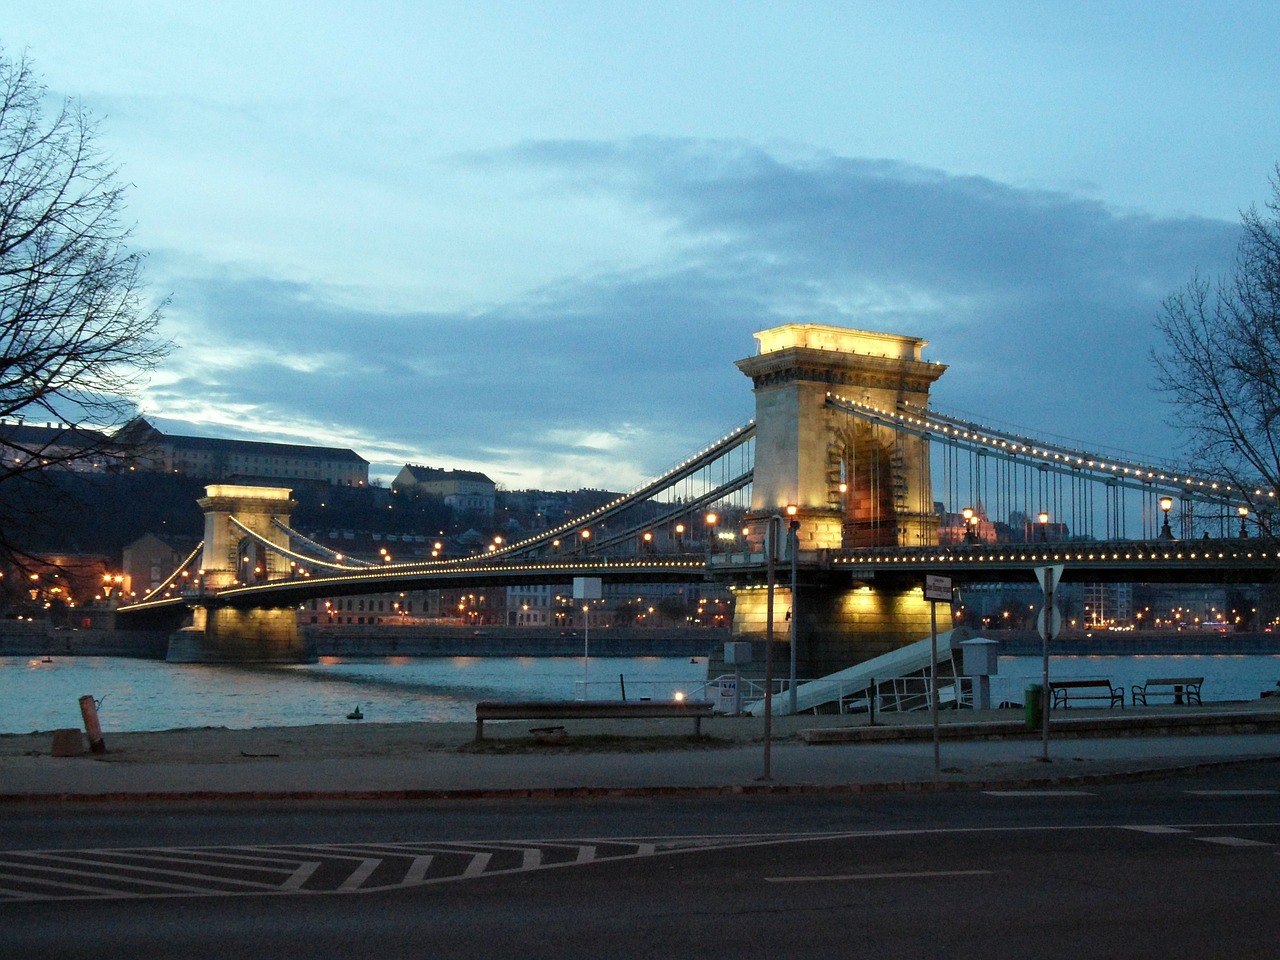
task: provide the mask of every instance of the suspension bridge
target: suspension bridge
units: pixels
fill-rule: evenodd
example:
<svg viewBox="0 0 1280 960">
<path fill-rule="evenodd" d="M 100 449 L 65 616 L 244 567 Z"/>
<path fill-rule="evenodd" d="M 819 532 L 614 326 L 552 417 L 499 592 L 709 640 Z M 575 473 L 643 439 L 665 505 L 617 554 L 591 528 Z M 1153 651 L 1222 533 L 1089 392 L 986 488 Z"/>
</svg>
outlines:
<svg viewBox="0 0 1280 960">
<path fill-rule="evenodd" d="M 144 624 L 179 619 L 190 659 L 287 659 L 301 655 L 296 612 L 308 599 L 456 587 L 567 585 L 579 576 L 622 583 L 727 582 L 735 592 L 733 635 L 745 639 L 792 635 L 786 618 L 794 607 L 796 652 L 812 677 L 903 647 L 929 633 L 929 608 L 920 588 L 926 573 L 950 575 L 954 582 L 1032 581 L 1035 566 L 1062 563 L 1068 581 L 1163 583 L 1269 582 L 1280 564 L 1270 536 L 1275 490 L 1235 488 L 1221 479 L 1018 434 L 934 409 L 928 394 L 946 366 L 922 359 L 923 339 L 813 324 L 790 324 L 756 334 L 757 352 L 736 365 L 752 382 L 757 415 L 661 475 L 584 516 L 469 558 L 396 563 L 346 557 L 292 529 L 289 489 L 217 484 L 199 502 L 205 514 L 205 541 L 159 588 L 118 612 L 118 622 Z M 764 583 L 780 561 L 793 565 L 799 604 L 782 585 L 769 629 Z"/>
</svg>

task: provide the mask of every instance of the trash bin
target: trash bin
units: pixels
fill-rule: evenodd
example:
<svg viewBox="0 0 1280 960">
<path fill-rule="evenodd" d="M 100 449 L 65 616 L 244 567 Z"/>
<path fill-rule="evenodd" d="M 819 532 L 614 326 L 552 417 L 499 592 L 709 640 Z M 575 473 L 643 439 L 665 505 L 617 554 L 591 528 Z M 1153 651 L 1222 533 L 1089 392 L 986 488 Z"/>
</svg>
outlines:
<svg viewBox="0 0 1280 960">
<path fill-rule="evenodd" d="M 1028 684 L 1025 693 L 1025 725 L 1030 730 L 1038 730 L 1042 728 L 1043 720 L 1043 687 L 1039 683 Z"/>
</svg>

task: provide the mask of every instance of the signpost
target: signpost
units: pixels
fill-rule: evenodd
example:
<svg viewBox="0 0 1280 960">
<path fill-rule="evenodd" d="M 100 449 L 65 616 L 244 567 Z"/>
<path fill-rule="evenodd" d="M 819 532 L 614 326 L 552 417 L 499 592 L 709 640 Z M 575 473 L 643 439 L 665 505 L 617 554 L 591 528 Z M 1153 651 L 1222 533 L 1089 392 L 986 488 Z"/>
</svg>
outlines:
<svg viewBox="0 0 1280 960">
<path fill-rule="evenodd" d="M 1055 602 L 1055 591 L 1065 568 L 1062 564 L 1034 568 L 1035 574 L 1044 594 L 1044 602 L 1037 618 L 1037 628 L 1042 640 L 1042 684 L 1041 691 L 1042 737 L 1042 761 L 1049 762 L 1049 716 L 1051 700 L 1049 686 L 1048 660 L 1049 642 L 1059 634 L 1062 624 L 1061 613 Z"/>
<path fill-rule="evenodd" d="M 936 606 L 938 602 L 950 603 L 952 599 L 952 580 L 948 577 L 926 575 L 924 587 L 924 598 L 930 602 L 931 635 L 930 704 L 933 733 L 933 743 L 935 774 L 940 774 L 940 745 L 939 704 L 937 680 L 938 660 Z M 876 696 L 873 689 L 872 697 Z"/>
</svg>

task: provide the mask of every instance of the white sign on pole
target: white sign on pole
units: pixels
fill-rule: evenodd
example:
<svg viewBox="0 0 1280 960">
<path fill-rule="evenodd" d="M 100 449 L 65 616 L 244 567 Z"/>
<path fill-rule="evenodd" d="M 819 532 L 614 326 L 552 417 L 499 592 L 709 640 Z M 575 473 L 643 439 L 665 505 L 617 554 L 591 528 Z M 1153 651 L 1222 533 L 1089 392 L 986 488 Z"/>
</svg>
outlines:
<svg viewBox="0 0 1280 960">
<path fill-rule="evenodd" d="M 924 599 L 935 602 L 952 602 L 952 579 L 947 577 L 932 575 L 926 575 L 923 593 Z"/>
<path fill-rule="evenodd" d="M 597 599 L 602 599 L 602 582 L 600 578 L 576 577 L 573 580 L 573 596 L 574 600 Z"/>
<path fill-rule="evenodd" d="M 1042 607 L 1037 616 L 1037 631 L 1044 640 L 1053 640 L 1061 632 L 1062 624 L 1062 617 L 1061 612 L 1056 604 L 1052 607 Z M 1048 628 L 1046 633 L 1046 612 L 1048 612 Z"/>
<path fill-rule="evenodd" d="M 1043 592 L 1047 594 L 1055 590 L 1063 573 L 1064 564 L 1053 565 L 1033 568 Z"/>
</svg>

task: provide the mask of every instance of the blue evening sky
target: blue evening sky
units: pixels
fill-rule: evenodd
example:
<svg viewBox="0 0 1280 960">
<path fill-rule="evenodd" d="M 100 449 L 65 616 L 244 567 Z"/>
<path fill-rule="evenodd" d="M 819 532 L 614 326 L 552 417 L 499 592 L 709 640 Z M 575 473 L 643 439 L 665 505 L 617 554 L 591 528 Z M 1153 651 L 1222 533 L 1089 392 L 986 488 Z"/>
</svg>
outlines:
<svg viewBox="0 0 1280 960">
<path fill-rule="evenodd" d="M 101 138 L 133 186 L 128 203 L 155 295 L 171 297 L 165 328 L 179 346 L 147 388 L 142 411 L 170 431 L 353 447 L 385 478 L 406 461 L 483 470 L 505 487 L 630 489 L 753 415 L 750 385 L 732 362 L 754 352 L 753 332 L 785 322 L 818 322 L 925 337 L 927 358 L 951 365 L 933 393 L 938 407 L 1025 432 L 1166 461 L 1177 453 L 1149 359 L 1161 300 L 1198 272 L 1214 276 L 1231 263 L 1241 208 L 1265 200 L 1280 152 L 1280 18 L 1270 2 L 751 2 L 506 2 L 49 0 L 0 11 L 0 42 L 10 58 L 25 51 L 54 94 L 78 96 L 102 122 Z"/>
</svg>

